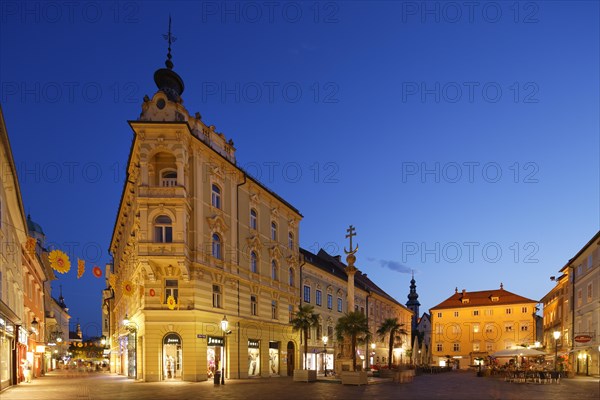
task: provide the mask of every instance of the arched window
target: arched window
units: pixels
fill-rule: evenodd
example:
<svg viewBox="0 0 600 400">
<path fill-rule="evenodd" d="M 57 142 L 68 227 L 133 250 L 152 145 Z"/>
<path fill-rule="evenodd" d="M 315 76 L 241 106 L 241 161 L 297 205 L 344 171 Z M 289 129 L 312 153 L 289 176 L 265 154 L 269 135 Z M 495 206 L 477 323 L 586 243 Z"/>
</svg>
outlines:
<svg viewBox="0 0 600 400">
<path fill-rule="evenodd" d="M 155 218 L 154 224 L 155 238 L 155 242 L 166 243 L 172 243 L 172 223 L 171 218 L 165 215 L 161 215 Z"/>
<path fill-rule="evenodd" d="M 221 209 L 221 190 L 217 185 L 213 184 L 212 187 L 212 191 L 211 202 L 212 206 L 216 208 Z"/>
<path fill-rule="evenodd" d="M 250 268 L 251 272 L 256 273 L 257 273 L 258 269 L 258 261 L 256 252 L 252 251 L 251 250 L 250 257 Z"/>
<path fill-rule="evenodd" d="M 251 209 L 250 212 L 250 228 L 256 230 L 257 230 L 257 212 L 255 209 Z"/>
<path fill-rule="evenodd" d="M 278 280 L 278 266 L 276 261 L 274 260 L 272 260 L 271 267 L 271 278 L 276 281 Z"/>
<path fill-rule="evenodd" d="M 290 267 L 288 271 L 288 281 L 289 285 L 293 287 L 294 285 L 295 277 L 295 273 L 294 269 Z"/>
<path fill-rule="evenodd" d="M 166 170 L 161 173 L 161 186 L 166 187 L 172 187 L 177 185 L 177 172 L 173 170 Z"/>
<path fill-rule="evenodd" d="M 221 259 L 221 240 L 220 236 L 216 233 L 215 232 L 212 236 L 212 256 L 217 259 Z"/>
<path fill-rule="evenodd" d="M 271 240 L 276 241 L 277 241 L 277 226 L 276 222 L 272 222 L 271 225 Z"/>
<path fill-rule="evenodd" d="M 294 246 L 294 236 L 292 232 L 289 232 L 288 235 L 288 248 L 291 250 L 293 250 Z"/>
</svg>

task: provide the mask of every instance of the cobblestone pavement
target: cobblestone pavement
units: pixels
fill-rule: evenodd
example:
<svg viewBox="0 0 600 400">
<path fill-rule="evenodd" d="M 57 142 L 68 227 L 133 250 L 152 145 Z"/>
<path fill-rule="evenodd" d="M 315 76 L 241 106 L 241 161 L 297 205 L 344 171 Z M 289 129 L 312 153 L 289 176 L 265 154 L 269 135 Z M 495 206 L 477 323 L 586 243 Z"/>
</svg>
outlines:
<svg viewBox="0 0 600 400">
<path fill-rule="evenodd" d="M 32 384 L 22 384 L 0 392 L 0 400 L 19 400 L 58 399 L 62 400 L 131 399 L 172 399 L 176 400 L 195 399 L 233 400 L 238 399 L 269 399 L 282 398 L 286 400 L 299 399 L 397 399 L 508 399 L 546 400 L 551 399 L 592 399 L 596 400 L 600 398 L 600 381 L 596 378 L 583 378 L 565 379 L 559 384 L 510 383 L 498 378 L 477 378 L 474 372 L 454 372 L 432 375 L 417 376 L 412 383 L 403 384 L 383 383 L 365 386 L 345 386 L 332 382 L 298 383 L 286 377 L 249 380 L 227 380 L 225 386 L 215 385 L 211 382 L 170 382 L 150 383 L 136 382 L 121 376 L 105 373 L 78 374 L 61 371 L 54 371 L 43 377 L 34 379 Z"/>
</svg>

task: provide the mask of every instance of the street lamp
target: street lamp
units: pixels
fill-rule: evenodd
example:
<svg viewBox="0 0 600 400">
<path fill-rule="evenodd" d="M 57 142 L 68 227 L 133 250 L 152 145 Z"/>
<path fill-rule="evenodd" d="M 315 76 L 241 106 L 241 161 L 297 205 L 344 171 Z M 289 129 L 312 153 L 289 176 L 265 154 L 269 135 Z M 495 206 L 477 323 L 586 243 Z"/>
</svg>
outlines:
<svg viewBox="0 0 600 400">
<path fill-rule="evenodd" d="M 371 358 L 370 363 L 372 367 L 374 364 L 375 351 L 376 345 L 375 343 L 371 343 Z"/>
<path fill-rule="evenodd" d="M 228 329 L 228 321 L 226 316 L 224 316 L 221 322 L 221 328 L 223 332 L 223 345 L 224 343 L 223 350 L 222 370 L 221 373 L 221 383 L 223 386 L 225 382 L 224 379 L 224 368 L 225 364 L 226 344 L 226 337 Z"/>
<path fill-rule="evenodd" d="M 553 336 L 555 340 L 555 355 L 554 370 L 557 371 L 557 358 L 558 340 L 561 336 L 561 332 L 559 331 L 554 331 L 553 334 Z"/>
<path fill-rule="evenodd" d="M 323 366 L 324 376 L 327 376 L 326 361 L 327 350 L 326 347 L 328 340 L 328 336 L 323 336 L 322 339 L 324 347 L 323 360 Z"/>
</svg>

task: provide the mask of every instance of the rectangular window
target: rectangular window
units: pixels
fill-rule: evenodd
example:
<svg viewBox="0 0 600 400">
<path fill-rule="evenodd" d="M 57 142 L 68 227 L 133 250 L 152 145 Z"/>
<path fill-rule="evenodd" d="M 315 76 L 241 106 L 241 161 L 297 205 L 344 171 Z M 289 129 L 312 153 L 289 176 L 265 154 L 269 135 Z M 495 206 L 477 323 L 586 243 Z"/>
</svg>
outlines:
<svg viewBox="0 0 600 400">
<path fill-rule="evenodd" d="M 310 303 L 310 298 L 311 290 L 310 286 L 306 285 L 304 287 L 304 302 L 309 303 Z"/>
<path fill-rule="evenodd" d="M 453 351 L 455 352 L 459 352 L 460 350 L 460 343 L 453 343 Z"/>
<path fill-rule="evenodd" d="M 473 312 L 473 316 L 479 316 L 479 310 L 474 310 Z"/>
<path fill-rule="evenodd" d="M 321 306 L 322 304 L 322 294 L 321 290 L 316 290 L 315 301 L 317 306 Z"/>
<path fill-rule="evenodd" d="M 161 243 L 172 243 L 172 227 L 170 226 L 155 226 L 155 234 L 156 242 Z"/>
<path fill-rule="evenodd" d="M 252 295 L 250 297 L 250 303 L 251 303 L 250 307 L 251 315 L 256 316 L 257 314 L 258 309 L 258 305 L 257 296 L 253 295 Z"/>
<path fill-rule="evenodd" d="M 316 339 L 319 340 L 322 338 L 322 328 L 320 324 L 316 326 Z"/>
<path fill-rule="evenodd" d="M 494 349 L 493 343 L 486 343 L 486 351 L 489 352 L 493 351 Z"/>
<path fill-rule="evenodd" d="M 337 308 L 338 312 L 343 312 L 343 305 L 342 298 L 338 297 L 337 300 Z"/>
<path fill-rule="evenodd" d="M 169 296 L 173 296 L 176 303 L 178 303 L 178 280 L 171 280 L 167 279 L 166 281 L 165 279 L 165 297 L 164 301 L 166 305 L 167 301 L 167 300 Z"/>
<path fill-rule="evenodd" d="M 473 351 L 480 351 L 480 343 L 478 342 L 473 342 Z"/>
<path fill-rule="evenodd" d="M 217 285 L 213 285 L 213 307 L 218 308 L 222 308 L 222 295 L 221 286 Z"/>
<path fill-rule="evenodd" d="M 588 303 L 592 301 L 592 283 L 589 283 L 587 287 L 587 301 Z"/>
<path fill-rule="evenodd" d="M 507 313 L 505 314 L 512 314 L 512 308 L 506 308 L 505 312 Z"/>
<path fill-rule="evenodd" d="M 288 307 L 289 319 L 290 324 L 294 318 L 294 314 L 293 305 L 290 304 Z"/>
<path fill-rule="evenodd" d="M 331 310 L 333 308 L 332 301 L 332 296 L 331 294 L 327 294 L 327 308 Z"/>
<path fill-rule="evenodd" d="M 522 307 L 521 311 L 523 312 L 521 313 L 527 313 L 527 307 Z"/>
<path fill-rule="evenodd" d="M 437 343 L 436 345 L 436 349 L 438 352 L 442 352 L 443 350 L 443 344 L 441 343 Z"/>
<path fill-rule="evenodd" d="M 512 323 L 506 323 L 505 326 L 505 332 L 513 332 L 513 327 Z"/>
<path fill-rule="evenodd" d="M 485 333 L 487 333 L 488 334 L 493 332 L 493 324 L 486 324 L 485 327 Z"/>
<path fill-rule="evenodd" d="M 588 257 L 587 262 L 587 268 L 590 269 L 592 268 L 593 262 L 593 258 L 591 253 Z"/>
<path fill-rule="evenodd" d="M 443 325 L 441 324 L 436 324 L 436 334 L 443 334 Z"/>
<path fill-rule="evenodd" d="M 438 318 L 442 318 L 442 312 L 438 312 L 437 315 Z"/>
<path fill-rule="evenodd" d="M 278 319 L 277 301 L 276 300 L 272 300 L 272 307 L 271 305 L 272 317 L 270 318 L 274 319 Z"/>
<path fill-rule="evenodd" d="M 520 330 L 523 332 L 529 331 L 528 330 L 528 326 L 529 328 L 528 324 L 523 324 L 520 326 Z"/>
<path fill-rule="evenodd" d="M 577 306 L 581 306 L 582 304 L 582 291 L 580 288 L 577 292 Z"/>
<path fill-rule="evenodd" d="M 333 325 L 332 327 L 331 325 L 327 327 L 327 334 L 329 338 L 332 338 L 334 333 Z"/>
<path fill-rule="evenodd" d="M 458 317 L 459 316 L 459 312 L 457 311 L 454 312 L 454 317 Z"/>
</svg>

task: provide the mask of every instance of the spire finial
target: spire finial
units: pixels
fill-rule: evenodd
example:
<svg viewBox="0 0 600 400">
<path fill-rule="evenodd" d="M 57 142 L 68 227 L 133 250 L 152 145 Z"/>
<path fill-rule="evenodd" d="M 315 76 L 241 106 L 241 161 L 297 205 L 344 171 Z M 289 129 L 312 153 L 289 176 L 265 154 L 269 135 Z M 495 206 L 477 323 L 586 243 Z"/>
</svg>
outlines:
<svg viewBox="0 0 600 400">
<path fill-rule="evenodd" d="M 177 40 L 177 38 L 171 34 L 171 16 L 169 13 L 169 25 L 168 32 L 167 34 L 163 34 L 163 38 L 168 41 L 168 48 L 167 59 L 165 63 L 166 67 L 169 69 L 173 69 L 173 62 L 171 61 L 172 57 L 171 52 L 171 44 Z"/>
</svg>

